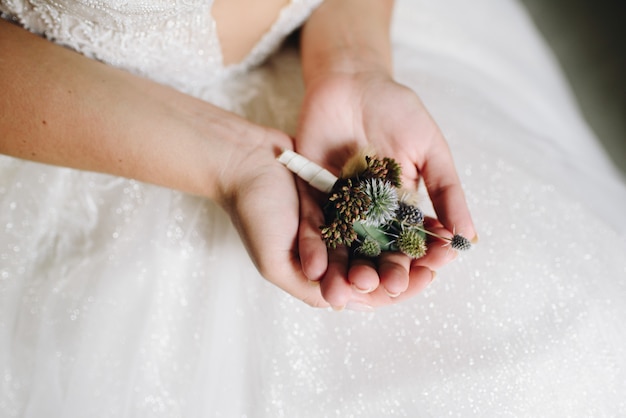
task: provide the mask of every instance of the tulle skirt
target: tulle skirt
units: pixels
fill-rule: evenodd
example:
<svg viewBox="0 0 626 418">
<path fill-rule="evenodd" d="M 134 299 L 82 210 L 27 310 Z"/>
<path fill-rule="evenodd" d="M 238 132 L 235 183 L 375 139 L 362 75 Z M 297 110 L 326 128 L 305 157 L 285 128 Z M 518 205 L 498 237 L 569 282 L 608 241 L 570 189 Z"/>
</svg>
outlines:
<svg viewBox="0 0 626 418">
<path fill-rule="evenodd" d="M 626 205 L 626 189 L 581 118 L 552 59 L 517 2 L 492 0 L 427 2 L 405 0 L 396 6 L 393 34 L 396 78 L 418 92 L 449 140 L 480 236 L 480 244 L 441 270 L 431 286 L 413 300 L 369 313 L 314 310 L 264 281 L 255 270 L 226 214 L 210 201 L 127 179 L 49 166 L 2 157 L 0 163 L 0 417 L 208 417 L 555 416 L 614 416 L 626 414 L 626 325 L 626 228 L 619 214 Z M 287 48 L 264 65 L 205 97 L 258 121 L 293 133 L 302 92 L 297 53 Z"/>
</svg>

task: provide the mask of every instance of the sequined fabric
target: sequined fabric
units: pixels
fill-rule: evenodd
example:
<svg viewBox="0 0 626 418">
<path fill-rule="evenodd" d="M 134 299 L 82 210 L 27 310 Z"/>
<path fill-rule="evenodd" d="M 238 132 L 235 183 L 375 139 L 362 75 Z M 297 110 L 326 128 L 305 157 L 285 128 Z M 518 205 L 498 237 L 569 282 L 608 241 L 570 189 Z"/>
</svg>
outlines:
<svg viewBox="0 0 626 418">
<path fill-rule="evenodd" d="M 441 270 L 432 285 L 416 299 L 370 313 L 315 311 L 259 278 L 226 214 L 206 200 L 130 180 L 31 163 L 5 157 L 0 158 L 0 417 L 501 417 L 626 416 L 626 271 L 623 212 L 626 203 L 626 188 L 606 160 L 574 106 L 560 76 L 522 10 L 513 1 L 402 0 L 397 3 L 393 31 L 396 77 L 419 93 L 449 139 L 481 239 L 478 245 Z M 296 52 L 288 49 L 243 77 L 230 75 L 226 84 L 196 90 L 193 72 L 180 77 L 167 70 L 149 75 L 236 109 L 253 120 L 293 132 L 302 89 Z M 131 66 L 111 48 L 112 61 Z M 33 6 L 22 12 L 14 7 L 9 10 L 20 17 L 32 12 Z"/>
</svg>

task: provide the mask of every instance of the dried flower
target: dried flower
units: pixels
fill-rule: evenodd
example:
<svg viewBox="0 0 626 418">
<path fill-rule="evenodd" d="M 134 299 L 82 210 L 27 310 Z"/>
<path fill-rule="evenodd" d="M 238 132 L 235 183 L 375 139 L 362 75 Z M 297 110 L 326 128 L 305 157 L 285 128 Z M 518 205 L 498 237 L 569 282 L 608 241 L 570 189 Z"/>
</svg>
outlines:
<svg viewBox="0 0 626 418">
<path fill-rule="evenodd" d="M 350 246 L 353 241 L 357 239 L 357 235 L 353 228 L 351 223 L 345 223 L 342 219 L 336 218 L 328 225 L 320 227 L 322 237 L 328 248 L 335 248 L 341 245 Z"/>
<path fill-rule="evenodd" d="M 367 225 L 374 226 L 382 225 L 389 222 L 395 217 L 395 213 L 398 207 L 398 198 L 397 191 L 390 182 L 379 179 L 368 179 L 362 182 L 363 190 L 370 200 L 370 203 L 366 211 L 364 221 Z"/>
<path fill-rule="evenodd" d="M 353 179 L 339 179 L 333 188 L 332 193 L 328 199 L 329 204 L 326 211 L 332 220 L 335 216 L 346 223 L 352 223 L 358 220 L 364 219 L 365 215 L 371 202 L 371 200 L 359 182 L 355 186 Z"/>
<path fill-rule="evenodd" d="M 452 238 L 445 237 L 440 235 L 424 229 L 420 227 L 417 227 L 427 234 L 433 236 L 442 240 L 447 241 L 447 245 L 456 250 L 464 251 L 471 249 L 472 245 L 470 241 L 462 235 L 454 233 Z"/>
<path fill-rule="evenodd" d="M 399 235 L 396 243 L 400 251 L 413 258 L 419 258 L 425 255 L 427 248 L 424 234 L 419 228 L 406 228 L 401 231 Z"/>
<path fill-rule="evenodd" d="M 454 234 L 454 235 L 450 241 L 450 245 L 453 249 L 462 251 L 469 250 L 472 246 L 470 241 L 466 238 L 459 234 Z"/>
<path fill-rule="evenodd" d="M 385 180 L 391 183 L 394 187 L 399 188 L 401 187 L 401 167 L 396 161 L 390 158 L 384 158 L 381 160 L 375 157 L 367 156 L 365 158 L 367 165 L 367 169 L 362 174 L 363 177 L 368 178 L 375 178 Z"/>
<path fill-rule="evenodd" d="M 424 215 L 416 203 L 416 192 L 399 191 L 401 184 L 401 166 L 391 158 L 380 159 L 362 154 L 352 159 L 349 165 L 343 171 L 345 177 L 337 178 L 333 174 L 305 158 L 291 151 L 285 150 L 278 160 L 318 190 L 329 194 L 324 210 L 326 224 L 320 227 L 323 240 L 330 249 L 342 245 L 350 247 L 354 253 L 374 258 L 387 251 L 400 251 L 413 258 L 423 257 L 427 250 L 425 234 L 434 236 L 447 242 L 454 250 L 465 250 L 471 247 L 469 240 L 455 232 L 452 238 L 444 237 L 427 230 L 423 227 Z"/>
<path fill-rule="evenodd" d="M 396 217 L 398 221 L 405 224 L 414 226 L 422 224 L 424 219 L 424 215 L 422 211 L 416 206 L 411 205 L 403 201 L 400 200 L 398 208 L 396 211 Z"/>
<path fill-rule="evenodd" d="M 356 252 L 365 256 L 370 257 L 377 257 L 382 252 L 381 247 L 378 241 L 368 235 L 356 248 Z"/>
</svg>

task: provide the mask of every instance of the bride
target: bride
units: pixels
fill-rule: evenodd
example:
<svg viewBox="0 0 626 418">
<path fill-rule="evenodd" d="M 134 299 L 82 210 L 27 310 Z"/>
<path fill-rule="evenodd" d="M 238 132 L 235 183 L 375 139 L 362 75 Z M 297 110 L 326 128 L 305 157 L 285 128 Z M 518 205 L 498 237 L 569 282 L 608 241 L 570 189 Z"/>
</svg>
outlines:
<svg viewBox="0 0 626 418">
<path fill-rule="evenodd" d="M 467 416 L 611 416 L 626 412 L 621 395 L 626 388 L 623 318 L 626 312 L 624 223 L 619 215 L 626 202 L 626 190 L 578 114 L 558 72 L 518 4 L 513 1 L 399 1 L 392 10 L 391 2 L 354 0 L 232 1 L 208 2 L 1 2 L 0 39 L 2 82 L 0 134 L 0 237 L 0 410 L 3 416 L 440 416 L 444 414 Z M 415 262 L 393 253 L 375 263 L 349 259 L 344 250 L 327 251 L 318 234 L 322 218 L 315 196 L 274 159 L 281 148 L 292 148 L 336 173 L 350 155 L 367 146 L 402 163 L 405 184 L 427 190 L 422 200 L 432 217 L 429 226 L 440 233 L 481 237 L 475 249 L 461 256 L 432 242 L 427 256 Z M 285 36 L 303 23 L 299 49 L 289 45 L 271 56 Z"/>
</svg>

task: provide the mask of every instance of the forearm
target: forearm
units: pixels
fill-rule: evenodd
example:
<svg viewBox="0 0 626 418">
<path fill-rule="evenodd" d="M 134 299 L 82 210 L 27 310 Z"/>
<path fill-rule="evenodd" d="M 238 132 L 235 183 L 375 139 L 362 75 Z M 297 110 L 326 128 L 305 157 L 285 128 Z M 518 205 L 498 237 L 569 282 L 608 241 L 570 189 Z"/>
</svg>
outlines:
<svg viewBox="0 0 626 418">
<path fill-rule="evenodd" d="M 17 157 L 52 164 L 119 175 L 214 198 L 218 195 L 223 171 L 245 138 L 255 136 L 257 127 L 234 115 L 174 90 L 105 65 L 48 42 L 4 21 L 0 20 L 0 134 L 0 152 Z"/>
<path fill-rule="evenodd" d="M 301 41 L 303 73 L 306 83 L 328 72 L 344 72 L 348 73 L 370 71 L 379 71 L 390 75 L 392 70 L 389 30 L 393 4 L 393 0 L 326 0 L 314 13 L 303 27 Z"/>
</svg>

